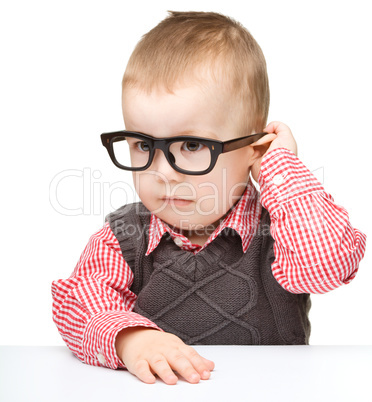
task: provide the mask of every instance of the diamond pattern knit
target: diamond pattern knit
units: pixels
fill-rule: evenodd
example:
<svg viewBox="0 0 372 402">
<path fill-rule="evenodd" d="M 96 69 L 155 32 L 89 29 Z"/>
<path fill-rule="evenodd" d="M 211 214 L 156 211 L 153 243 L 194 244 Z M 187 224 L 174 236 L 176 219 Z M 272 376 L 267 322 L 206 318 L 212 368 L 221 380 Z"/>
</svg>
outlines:
<svg viewBox="0 0 372 402">
<path fill-rule="evenodd" d="M 159 245 L 149 256 L 145 256 L 148 240 L 148 229 L 151 215 L 140 202 L 124 206 L 107 217 L 111 228 L 120 244 L 123 256 L 134 273 L 134 280 L 131 289 L 138 297 L 135 305 L 134 311 L 150 319 L 165 331 L 175 334 L 188 344 L 308 344 L 310 332 L 308 313 L 310 306 L 310 298 L 308 294 L 294 294 L 287 291 L 278 284 L 271 271 L 271 265 L 274 260 L 273 241 L 268 229 L 270 222 L 269 214 L 263 209 L 259 226 L 246 253 L 242 251 L 241 240 L 234 230 L 226 229 L 211 243 L 197 254 L 182 249 L 176 245 L 168 234 L 164 235 Z"/>
</svg>

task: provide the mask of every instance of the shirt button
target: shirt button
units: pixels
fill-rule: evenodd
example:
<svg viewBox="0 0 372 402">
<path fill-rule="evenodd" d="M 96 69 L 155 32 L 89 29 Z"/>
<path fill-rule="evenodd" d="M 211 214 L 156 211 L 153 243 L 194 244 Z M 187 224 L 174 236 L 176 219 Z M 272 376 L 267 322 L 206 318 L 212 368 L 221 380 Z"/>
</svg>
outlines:
<svg viewBox="0 0 372 402">
<path fill-rule="evenodd" d="M 279 186 L 284 183 L 284 178 L 282 174 L 276 174 L 273 178 L 273 183 L 277 186 Z"/>
<path fill-rule="evenodd" d="M 182 247 L 183 246 L 183 242 L 181 238 L 177 237 L 175 237 L 174 242 L 178 247 Z"/>
<path fill-rule="evenodd" d="M 105 365 L 106 364 L 106 360 L 104 355 L 100 353 L 98 353 L 97 356 L 97 358 L 99 362 L 101 365 Z"/>
</svg>

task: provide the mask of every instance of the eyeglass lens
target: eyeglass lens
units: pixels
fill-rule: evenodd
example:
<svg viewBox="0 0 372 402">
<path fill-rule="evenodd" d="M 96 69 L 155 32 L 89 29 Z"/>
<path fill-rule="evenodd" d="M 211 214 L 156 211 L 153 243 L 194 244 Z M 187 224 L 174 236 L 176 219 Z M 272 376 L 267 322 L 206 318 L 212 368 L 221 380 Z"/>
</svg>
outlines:
<svg viewBox="0 0 372 402">
<path fill-rule="evenodd" d="M 170 154 L 170 159 L 174 164 L 178 168 L 192 172 L 203 171 L 209 168 L 211 161 L 211 152 L 209 147 L 198 141 L 187 140 L 189 141 L 182 141 L 174 142 L 169 145 L 168 151 Z M 150 157 L 150 149 L 151 145 L 141 138 L 119 136 L 113 140 L 113 151 L 117 162 L 125 167 L 141 168 L 147 165 Z"/>
</svg>

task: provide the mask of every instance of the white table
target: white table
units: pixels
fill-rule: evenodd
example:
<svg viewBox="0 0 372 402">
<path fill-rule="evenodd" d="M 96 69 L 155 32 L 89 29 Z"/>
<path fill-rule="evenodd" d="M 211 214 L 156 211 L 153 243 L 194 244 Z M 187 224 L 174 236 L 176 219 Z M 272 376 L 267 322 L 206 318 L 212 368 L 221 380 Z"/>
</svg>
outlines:
<svg viewBox="0 0 372 402">
<path fill-rule="evenodd" d="M 202 346 L 196 347 L 199 353 L 215 362 L 216 368 L 210 380 L 193 385 L 181 380 L 174 386 L 168 386 L 158 380 L 156 384 L 148 385 L 141 382 L 127 371 L 88 366 L 78 361 L 66 347 L 0 346 L 0 402 L 40 402 L 77 401 L 81 402 L 110 401 L 206 401 L 267 401 L 271 402 L 284 401 L 316 401 L 346 401 L 351 402 L 372 401 L 372 346 Z"/>
</svg>

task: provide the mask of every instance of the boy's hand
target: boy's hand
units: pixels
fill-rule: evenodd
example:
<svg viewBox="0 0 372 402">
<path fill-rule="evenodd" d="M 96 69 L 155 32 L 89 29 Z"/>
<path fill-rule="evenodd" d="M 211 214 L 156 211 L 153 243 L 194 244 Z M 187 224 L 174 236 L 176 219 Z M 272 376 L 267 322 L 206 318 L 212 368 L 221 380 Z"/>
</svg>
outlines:
<svg viewBox="0 0 372 402">
<path fill-rule="evenodd" d="M 210 373 L 214 368 L 214 363 L 202 357 L 191 347 L 187 345 L 179 338 L 172 334 L 144 327 L 135 327 L 122 330 L 117 336 L 116 341 L 116 348 L 117 354 L 130 372 L 146 383 L 154 383 L 156 380 L 154 374 L 156 374 L 168 385 L 176 384 L 178 378 L 173 371 L 178 373 L 190 383 L 198 383 L 201 379 L 205 380 L 210 377 Z"/>
<path fill-rule="evenodd" d="M 268 124 L 264 131 L 270 133 L 270 134 L 263 137 L 252 145 L 261 155 L 256 161 L 253 165 L 251 169 L 252 176 L 256 182 L 258 182 L 259 172 L 260 172 L 261 162 L 264 156 L 269 152 L 277 148 L 284 148 L 288 149 L 297 155 L 297 145 L 291 131 L 288 126 L 283 123 L 275 121 Z"/>
</svg>

